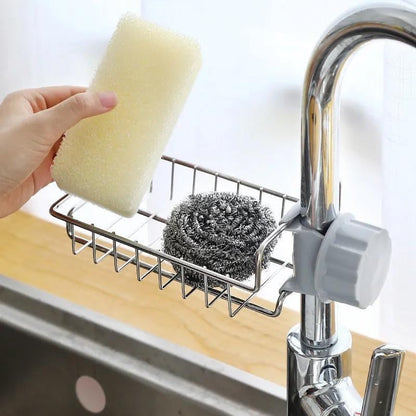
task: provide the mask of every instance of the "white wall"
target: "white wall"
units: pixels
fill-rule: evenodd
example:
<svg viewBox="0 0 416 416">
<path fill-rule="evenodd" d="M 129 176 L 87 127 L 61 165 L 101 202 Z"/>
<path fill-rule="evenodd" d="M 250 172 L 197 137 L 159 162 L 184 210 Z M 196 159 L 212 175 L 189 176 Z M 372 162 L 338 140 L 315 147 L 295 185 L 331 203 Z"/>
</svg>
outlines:
<svg viewBox="0 0 416 416">
<path fill-rule="evenodd" d="M 414 316 L 416 312 L 415 299 L 416 277 L 416 217 L 415 213 L 416 203 L 415 191 L 416 187 L 416 171 L 415 167 L 416 149 L 415 119 L 416 101 L 416 52 L 404 45 L 389 43 L 386 47 L 384 85 L 385 89 L 384 110 L 383 163 L 383 186 L 382 190 L 383 200 L 383 220 L 386 227 L 390 232 L 394 244 L 392 257 L 391 272 L 381 298 L 382 307 L 380 317 L 383 323 L 381 327 L 381 337 L 397 342 L 404 342 L 412 348 L 416 350 L 416 326 Z"/>
</svg>

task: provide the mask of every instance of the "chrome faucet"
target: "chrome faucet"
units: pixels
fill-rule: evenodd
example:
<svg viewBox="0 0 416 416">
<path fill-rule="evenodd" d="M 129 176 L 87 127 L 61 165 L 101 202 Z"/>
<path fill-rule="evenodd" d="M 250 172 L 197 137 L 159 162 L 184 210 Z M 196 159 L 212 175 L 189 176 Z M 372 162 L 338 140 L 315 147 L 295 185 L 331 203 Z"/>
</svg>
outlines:
<svg viewBox="0 0 416 416">
<path fill-rule="evenodd" d="M 416 10 L 395 7 L 381 6 L 362 9 L 348 14 L 329 29 L 318 44 L 311 58 L 305 78 L 302 109 L 302 172 L 300 213 L 298 224 L 305 230 L 314 231 L 317 239 L 328 234 L 339 215 L 338 144 L 337 123 L 339 106 L 337 84 L 344 64 L 350 55 L 361 45 L 373 39 L 392 39 L 416 47 Z M 349 331 L 336 325 L 333 301 L 337 299 L 329 295 L 324 299 L 312 289 L 304 290 L 297 288 L 301 295 L 301 324 L 290 331 L 288 339 L 288 416 L 304 415 L 375 416 L 392 415 L 404 353 L 400 348 L 385 346 L 375 350 L 371 361 L 365 396 L 362 400 L 351 381 L 351 336 Z M 300 267 L 297 262 L 295 249 L 295 278 Z M 357 306 L 363 306 L 357 301 Z"/>
</svg>

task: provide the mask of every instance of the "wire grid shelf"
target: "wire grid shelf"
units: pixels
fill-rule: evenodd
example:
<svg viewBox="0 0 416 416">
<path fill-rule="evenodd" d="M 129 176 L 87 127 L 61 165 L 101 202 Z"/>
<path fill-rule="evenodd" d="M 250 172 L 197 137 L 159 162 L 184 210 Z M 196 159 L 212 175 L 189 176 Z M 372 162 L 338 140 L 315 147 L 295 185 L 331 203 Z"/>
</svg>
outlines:
<svg viewBox="0 0 416 416">
<path fill-rule="evenodd" d="M 290 233 L 284 233 L 287 224 L 282 224 L 264 240 L 255 253 L 256 271 L 248 280 L 240 281 L 165 253 L 163 249 L 162 233 L 171 209 L 187 196 L 198 192 L 225 191 L 252 196 L 272 210 L 277 221 L 298 201 L 294 197 L 238 179 L 234 177 L 163 155 L 151 185 L 136 215 L 132 218 L 124 218 L 67 193 L 50 207 L 51 215 L 65 222 L 67 233 L 72 242 L 72 251 L 75 256 L 87 248 L 91 248 L 93 262 L 97 264 L 112 256 L 114 270 L 118 272 L 133 268 L 139 282 L 151 276 L 156 279 L 160 290 L 165 289 L 168 285 L 176 284 L 183 299 L 187 298 L 198 289 L 203 291 L 205 304 L 208 308 L 221 299 L 226 301 L 229 316 L 234 317 L 243 307 L 265 315 L 276 317 L 280 314 L 285 298 L 292 292 L 275 289 L 276 296 L 272 300 L 272 306 L 261 295 L 261 291 L 272 285 L 274 281 L 283 282 L 292 276 L 293 272 L 291 245 L 286 245 L 286 253 L 281 248 L 282 237 Z M 266 269 L 262 268 L 263 251 L 277 238 L 279 241 L 272 253 L 269 265 Z M 186 271 L 192 271 L 199 274 L 203 283 L 202 287 L 190 286 L 185 280 Z"/>
</svg>

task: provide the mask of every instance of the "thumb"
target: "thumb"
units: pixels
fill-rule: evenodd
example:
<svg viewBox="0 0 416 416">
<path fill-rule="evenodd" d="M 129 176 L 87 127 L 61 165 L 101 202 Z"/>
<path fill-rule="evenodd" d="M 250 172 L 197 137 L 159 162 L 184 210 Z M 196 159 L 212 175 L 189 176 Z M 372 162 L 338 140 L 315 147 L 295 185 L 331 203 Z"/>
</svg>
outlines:
<svg viewBox="0 0 416 416">
<path fill-rule="evenodd" d="M 115 107 L 117 103 L 117 98 L 114 92 L 86 92 L 76 94 L 54 106 L 46 110 L 34 114 L 35 127 L 37 134 L 52 144 L 66 131 L 83 119 L 89 117 L 105 113 L 109 111 Z"/>
</svg>

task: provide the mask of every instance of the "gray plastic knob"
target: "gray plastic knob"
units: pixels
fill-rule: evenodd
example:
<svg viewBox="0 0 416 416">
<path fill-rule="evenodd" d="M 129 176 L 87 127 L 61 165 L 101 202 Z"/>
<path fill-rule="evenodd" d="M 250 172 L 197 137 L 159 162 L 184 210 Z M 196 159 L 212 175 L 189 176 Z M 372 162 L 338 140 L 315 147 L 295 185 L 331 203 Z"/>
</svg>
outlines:
<svg viewBox="0 0 416 416">
<path fill-rule="evenodd" d="M 391 242 L 387 230 L 357 221 L 349 213 L 337 217 L 328 230 L 318 252 L 314 277 L 316 294 L 323 301 L 336 301 L 364 308 L 375 302 L 386 280 L 391 253 Z"/>
</svg>

